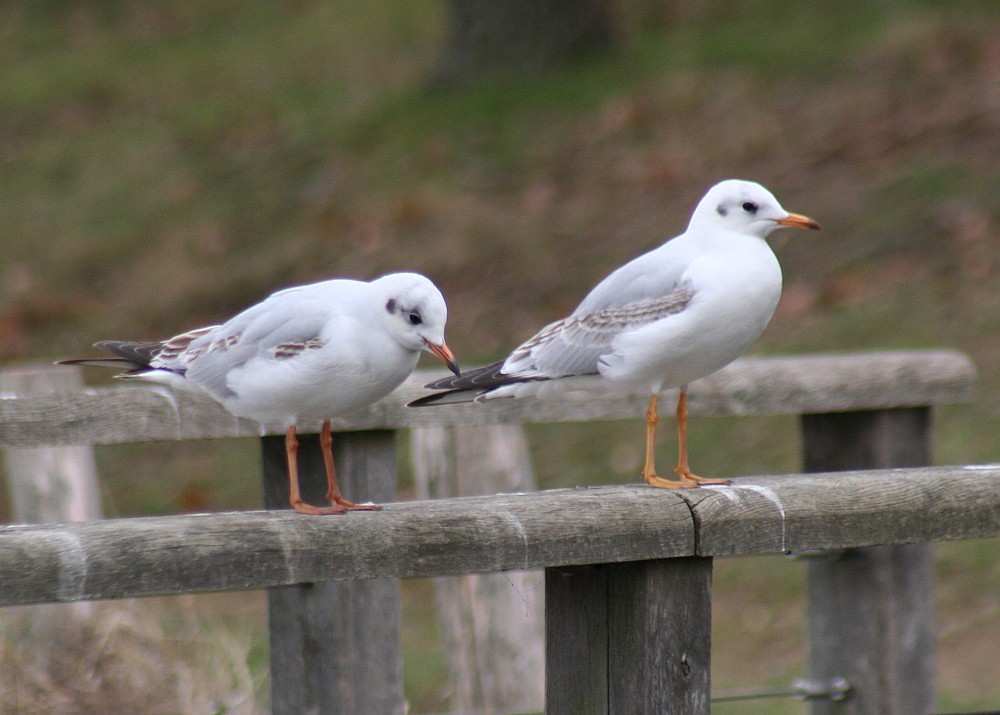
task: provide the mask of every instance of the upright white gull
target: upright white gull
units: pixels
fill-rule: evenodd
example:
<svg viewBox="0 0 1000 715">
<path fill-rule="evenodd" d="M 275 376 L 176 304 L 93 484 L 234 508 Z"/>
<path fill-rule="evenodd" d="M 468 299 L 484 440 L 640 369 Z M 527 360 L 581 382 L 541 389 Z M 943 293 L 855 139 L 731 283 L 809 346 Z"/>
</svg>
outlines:
<svg viewBox="0 0 1000 715">
<path fill-rule="evenodd" d="M 356 509 L 378 509 L 371 505 L 357 505 L 340 496 L 332 454 L 331 418 L 371 404 L 390 393 L 413 372 L 421 351 L 430 351 L 458 375 L 458 368 L 443 338 L 448 308 L 440 292 L 428 278 L 415 273 L 396 273 L 368 282 L 338 279 L 282 290 L 220 325 L 195 330 L 161 342 L 103 341 L 94 345 L 115 355 L 111 358 L 68 360 L 63 363 L 108 366 L 126 369 L 117 377 L 147 380 L 175 388 L 201 390 L 215 399 L 234 415 L 285 429 L 291 507 L 303 514 L 333 514 Z M 320 423 L 330 507 L 319 507 L 302 502 L 297 467 L 297 425 Z"/>
<path fill-rule="evenodd" d="M 418 406 L 508 397 L 561 395 L 571 391 L 612 389 L 650 394 L 646 415 L 646 453 L 642 476 L 650 486 L 665 488 L 694 487 L 701 483 L 727 483 L 722 480 L 706 480 L 691 473 L 687 447 L 687 384 L 716 371 L 737 358 L 759 338 L 774 313 L 782 290 L 781 268 L 765 237 L 781 226 L 820 229 L 813 219 L 786 211 L 769 191 L 753 181 L 727 180 L 712 187 L 696 207 L 686 231 L 657 248 L 626 263 L 594 287 L 571 315 L 547 326 L 515 350 L 503 361 L 429 384 L 430 389 L 445 390 L 409 403 Z M 676 412 L 680 446 L 675 480 L 661 478 L 655 470 L 655 431 L 658 395 L 668 388 L 680 388 Z"/>
</svg>

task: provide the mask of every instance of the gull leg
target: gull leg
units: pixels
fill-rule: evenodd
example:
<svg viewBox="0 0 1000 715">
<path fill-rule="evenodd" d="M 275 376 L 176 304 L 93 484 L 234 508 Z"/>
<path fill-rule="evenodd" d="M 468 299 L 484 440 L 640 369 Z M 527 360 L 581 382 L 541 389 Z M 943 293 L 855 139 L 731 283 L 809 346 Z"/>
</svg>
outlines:
<svg viewBox="0 0 1000 715">
<path fill-rule="evenodd" d="M 293 424 L 287 431 L 285 440 L 289 479 L 289 500 L 292 507 L 298 513 L 309 515 L 321 515 L 342 513 L 347 510 L 343 507 L 318 507 L 305 503 L 301 497 L 298 473 L 297 458 L 299 443 L 297 439 L 297 430 Z"/>
<path fill-rule="evenodd" d="M 686 389 L 682 389 L 679 395 L 676 413 L 678 436 L 679 459 L 674 471 L 683 482 L 694 482 L 689 486 L 696 486 L 700 484 L 729 484 L 731 480 L 721 480 L 707 479 L 694 475 L 691 471 L 688 459 L 687 436 L 687 425 L 688 417 Z"/>
<path fill-rule="evenodd" d="M 697 487 L 698 481 L 687 479 L 681 474 L 679 480 L 671 480 L 660 477 L 656 474 L 655 463 L 655 431 L 658 420 L 658 412 L 657 407 L 658 397 L 655 393 L 650 396 L 646 414 L 646 449 L 645 462 L 642 472 L 642 476 L 646 483 L 655 488 L 675 489 Z"/>
<path fill-rule="evenodd" d="M 321 449 L 323 455 L 328 485 L 327 498 L 334 508 L 339 507 L 341 511 L 346 510 L 380 510 L 381 507 L 374 505 L 359 505 L 343 498 L 338 486 L 335 466 L 332 451 L 332 437 L 329 420 L 323 422 L 320 438 Z"/>
</svg>

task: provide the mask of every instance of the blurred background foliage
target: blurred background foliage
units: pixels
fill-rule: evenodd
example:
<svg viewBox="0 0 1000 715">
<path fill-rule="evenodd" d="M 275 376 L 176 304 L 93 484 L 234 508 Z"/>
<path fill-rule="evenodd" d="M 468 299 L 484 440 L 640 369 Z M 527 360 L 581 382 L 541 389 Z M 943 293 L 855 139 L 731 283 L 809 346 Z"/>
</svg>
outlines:
<svg viewBox="0 0 1000 715">
<path fill-rule="evenodd" d="M 684 229 L 693 205 L 712 182 L 733 176 L 761 181 L 789 208 L 821 221 L 823 233 L 776 238 L 787 281 L 782 304 L 757 354 L 950 346 L 970 352 L 981 370 L 981 394 L 976 404 L 940 410 L 935 432 L 938 463 L 999 460 L 997 426 L 1000 409 L 1000 246 L 1000 5 L 994 2 L 759 0 L 580 0 L 582 40 L 544 52 L 545 32 L 512 51 L 503 17 L 476 24 L 491 4 L 468 0 L 286 0 L 282 2 L 13 0 L 0 5 L 0 360 L 9 363 L 83 355 L 97 338 L 158 338 L 222 319 L 280 287 L 337 276 L 370 277 L 401 268 L 425 272 L 437 282 L 450 302 L 449 342 L 464 366 L 499 357 L 543 324 L 566 313 L 608 270 Z M 256 444 L 238 441 L 103 447 L 98 454 L 108 515 L 250 508 L 259 505 Z M 803 671 L 798 567 L 773 558 L 719 562 L 715 682 L 721 687 L 786 683 Z M 994 541 L 940 546 L 942 703 L 954 707 L 997 705 L 1000 688 L 986 666 L 1000 632 L 1000 567 Z M 640 468 L 639 418 L 633 423 L 536 426 L 529 430 L 541 487 L 631 481 Z M 786 418 L 696 419 L 691 445 L 699 472 L 720 476 L 798 470 L 796 421 Z M 407 688 L 415 713 L 445 710 L 448 690 L 432 618 L 407 617 Z M 408 584 L 408 616 L 423 614 L 428 584 Z M 409 493 L 404 444 L 402 495 Z M 263 669 L 260 641 L 250 651 Z"/>
</svg>

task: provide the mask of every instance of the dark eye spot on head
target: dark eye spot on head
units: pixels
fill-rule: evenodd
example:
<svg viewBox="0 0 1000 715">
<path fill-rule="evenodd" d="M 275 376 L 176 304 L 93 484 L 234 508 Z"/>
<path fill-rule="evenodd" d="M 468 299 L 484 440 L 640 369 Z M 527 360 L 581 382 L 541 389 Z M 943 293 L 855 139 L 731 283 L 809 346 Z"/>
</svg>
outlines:
<svg viewBox="0 0 1000 715">
<path fill-rule="evenodd" d="M 390 298 L 386 304 L 386 308 L 387 312 L 391 314 L 391 313 L 395 312 L 396 306 L 396 302 L 394 298 Z"/>
<path fill-rule="evenodd" d="M 751 214 L 756 214 L 759 208 L 757 204 L 753 202 L 748 201 L 743 203 L 742 206 L 743 210 Z"/>
<path fill-rule="evenodd" d="M 408 313 L 407 318 L 411 325 L 419 325 L 423 322 L 420 314 L 416 311 L 412 311 Z"/>
<path fill-rule="evenodd" d="M 728 212 L 726 208 L 721 204 L 719 205 L 718 205 L 716 210 L 719 215 L 724 217 L 726 216 Z"/>
</svg>

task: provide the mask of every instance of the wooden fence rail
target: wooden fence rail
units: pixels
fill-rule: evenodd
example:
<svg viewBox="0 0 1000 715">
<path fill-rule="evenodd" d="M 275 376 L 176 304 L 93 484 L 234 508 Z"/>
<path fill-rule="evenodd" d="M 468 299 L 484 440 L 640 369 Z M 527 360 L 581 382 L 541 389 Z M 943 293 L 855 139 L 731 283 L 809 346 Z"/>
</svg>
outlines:
<svg viewBox="0 0 1000 715">
<path fill-rule="evenodd" d="M 930 541 L 1000 535 L 1000 470 L 992 468 L 928 468 L 932 407 L 971 400 L 976 372 L 966 357 L 952 350 L 743 360 L 691 387 L 692 414 L 802 414 L 805 470 L 837 473 L 739 479 L 731 486 L 672 493 L 636 485 L 388 504 L 384 511 L 321 519 L 274 511 L 0 528 L 0 605 L 270 587 L 272 706 L 276 713 L 402 713 L 398 577 L 545 569 L 546 710 L 550 715 L 588 713 L 708 713 L 711 569 L 714 556 L 846 548 L 849 558 L 818 559 L 809 572 L 810 677 L 848 679 L 851 697 L 839 702 L 816 701 L 814 713 L 905 713 L 930 711 L 934 698 Z M 0 447 L 16 447 L 260 435 L 258 426 L 235 420 L 208 400 L 144 388 L 118 387 L 33 397 L 0 397 Z M 417 376 L 388 399 L 338 424 L 337 460 L 351 496 L 392 502 L 395 481 L 394 430 L 404 427 L 623 418 L 643 415 L 643 397 L 546 402 L 510 401 L 422 410 L 404 409 L 427 376 Z M 265 495 L 268 508 L 284 506 L 281 438 L 263 437 Z M 319 464 L 305 464 L 302 478 L 323 483 Z"/>
<path fill-rule="evenodd" d="M 977 371 L 964 354 L 948 350 L 940 350 L 740 359 L 714 374 L 690 385 L 689 408 L 692 415 L 766 415 L 824 413 L 962 403 L 972 400 Z M 98 444 L 252 436 L 259 436 L 262 430 L 256 423 L 234 418 L 208 397 L 148 387 L 128 385 L 28 397 L 0 394 L 0 447 L 25 447 L 65 444 Z M 332 422 L 334 430 L 374 430 L 465 424 L 542 423 L 610 419 L 637 419 L 645 414 L 647 395 L 626 396 L 610 395 L 598 398 L 550 400 L 495 400 L 482 404 L 461 404 L 422 409 L 408 409 L 405 403 L 427 392 L 421 387 L 439 373 L 418 372 L 396 391 L 378 403 Z"/>
<path fill-rule="evenodd" d="M 664 559 L 782 553 L 1000 536 L 1000 465 L 879 470 L 734 479 L 733 484 L 680 492 L 653 490 L 641 485 L 575 488 L 526 493 L 388 504 L 381 512 L 356 512 L 342 518 L 310 519 L 283 510 L 116 519 L 52 525 L 7 525 L 0 528 L 0 606 L 248 589 L 327 581 L 444 576 Z"/>
</svg>

